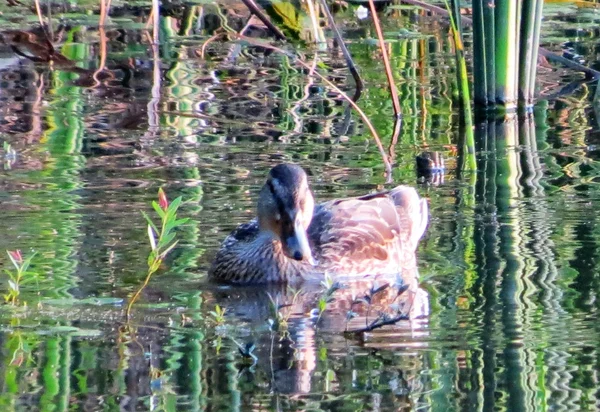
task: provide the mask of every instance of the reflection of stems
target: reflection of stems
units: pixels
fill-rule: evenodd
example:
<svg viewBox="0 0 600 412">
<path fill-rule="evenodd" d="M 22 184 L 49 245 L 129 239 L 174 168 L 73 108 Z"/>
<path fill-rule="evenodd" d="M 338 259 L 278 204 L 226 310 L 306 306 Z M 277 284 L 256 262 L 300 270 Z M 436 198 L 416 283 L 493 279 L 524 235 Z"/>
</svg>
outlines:
<svg viewBox="0 0 600 412">
<path fill-rule="evenodd" d="M 392 72 L 388 54 L 379 21 L 376 9 L 373 0 L 369 0 L 369 4 L 373 20 L 376 30 L 382 55 L 387 77 L 393 104 L 395 115 L 397 117 L 401 116 L 402 114 L 397 91 Z"/>
<path fill-rule="evenodd" d="M 99 53 L 100 61 L 98 69 L 93 73 L 93 78 L 95 82 L 95 86 L 100 86 L 100 80 L 97 76 L 105 69 L 107 52 L 107 39 L 104 24 L 101 16 L 101 21 L 99 29 L 100 41 L 100 46 Z"/>
<path fill-rule="evenodd" d="M 401 314 L 391 318 L 379 320 L 379 318 L 374 321 L 370 324 L 363 328 L 355 330 L 350 331 L 350 333 L 358 334 L 372 331 L 383 326 L 392 325 L 404 320 L 408 320 L 410 319 L 409 315 L 405 314 Z"/>
<path fill-rule="evenodd" d="M 274 360 L 273 354 L 274 344 L 274 333 L 275 332 L 271 331 L 271 337 L 269 353 L 269 360 L 271 375 L 271 380 L 272 388 L 276 387 L 275 386 L 275 381 Z"/>
<path fill-rule="evenodd" d="M 391 142 L 388 148 L 390 163 L 394 163 L 396 155 L 395 151 L 395 147 L 397 143 L 399 135 L 402 129 L 402 117 L 397 117 L 394 122 L 393 134 L 392 135 Z M 391 183 L 391 175 L 389 179 Z"/>
<path fill-rule="evenodd" d="M 153 44 L 157 47 L 159 43 L 159 35 L 160 13 L 160 4 L 159 0 L 152 0 L 153 23 Z"/>
<path fill-rule="evenodd" d="M 153 83 L 151 91 L 151 95 L 152 97 L 147 106 L 148 118 L 148 122 L 152 133 L 155 133 L 159 122 L 158 109 L 158 105 L 160 101 L 161 76 L 160 65 L 159 47 L 157 43 L 152 44 L 153 62 Z"/>
<path fill-rule="evenodd" d="M 225 36 L 225 34 L 220 32 L 215 34 L 209 38 L 202 44 L 201 49 L 200 55 L 201 59 L 205 59 L 205 52 L 206 48 L 209 44 L 215 40 L 220 37 Z"/>
<path fill-rule="evenodd" d="M 294 120 L 295 125 L 296 125 L 294 130 L 299 133 L 303 132 L 302 131 L 302 123 L 300 115 L 299 116 L 298 111 L 301 107 L 301 104 L 305 101 L 310 97 L 310 89 L 314 82 L 314 78 L 312 75 L 316 70 L 318 56 L 319 55 L 315 54 L 312 65 L 310 68 L 308 81 L 304 89 L 304 96 L 296 102 L 290 110 L 290 112 Z"/>
<path fill-rule="evenodd" d="M 39 140 L 41 138 L 42 130 L 42 126 L 41 109 L 42 104 L 44 89 L 44 75 L 38 73 L 34 71 L 32 76 L 36 77 L 35 83 L 36 83 L 35 99 L 31 105 L 31 113 L 32 119 L 31 121 L 32 125 L 30 130 L 27 134 L 31 135 L 31 142 Z"/>
<path fill-rule="evenodd" d="M 357 112 L 369 129 L 375 141 L 383 160 L 386 171 L 386 176 L 389 178 L 392 172 L 392 168 L 380 138 L 371 122 L 365 114 L 360 108 L 350 97 L 317 71 L 313 73 L 322 81 L 330 87 L 351 105 Z M 243 41 L 256 46 L 266 48 L 285 55 L 289 57 L 294 61 L 309 71 L 311 67 L 306 63 L 295 56 L 280 48 L 276 47 L 264 42 L 257 41 L 254 39 L 244 36 L 239 36 L 238 34 L 237 38 Z"/>
</svg>

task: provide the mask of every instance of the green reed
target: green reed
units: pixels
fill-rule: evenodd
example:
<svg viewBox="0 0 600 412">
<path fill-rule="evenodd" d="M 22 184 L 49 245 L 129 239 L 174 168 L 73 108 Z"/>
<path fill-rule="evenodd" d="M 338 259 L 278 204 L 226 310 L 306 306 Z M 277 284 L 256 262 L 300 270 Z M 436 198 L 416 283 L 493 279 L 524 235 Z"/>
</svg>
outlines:
<svg viewBox="0 0 600 412">
<path fill-rule="evenodd" d="M 463 43 L 460 19 L 460 10 L 456 1 L 452 1 L 452 7 L 449 5 L 447 0 L 444 1 L 449 12 L 452 34 L 454 43 L 457 67 L 457 74 L 458 88 L 460 92 L 461 102 L 461 107 L 463 114 L 461 123 L 464 127 L 460 135 L 458 145 L 460 157 L 459 158 L 460 170 L 465 171 L 475 171 L 477 168 L 475 156 L 475 149 L 472 114 L 471 106 L 468 75 Z"/>
<path fill-rule="evenodd" d="M 536 69 L 543 4 L 543 0 L 523 0 L 518 2 L 513 0 L 498 0 L 493 3 L 481 0 L 474 0 L 473 5 L 474 86 L 475 103 L 485 107 L 502 106 L 509 110 L 516 108 L 518 103 L 527 106 L 532 106 L 534 97 Z"/>
</svg>

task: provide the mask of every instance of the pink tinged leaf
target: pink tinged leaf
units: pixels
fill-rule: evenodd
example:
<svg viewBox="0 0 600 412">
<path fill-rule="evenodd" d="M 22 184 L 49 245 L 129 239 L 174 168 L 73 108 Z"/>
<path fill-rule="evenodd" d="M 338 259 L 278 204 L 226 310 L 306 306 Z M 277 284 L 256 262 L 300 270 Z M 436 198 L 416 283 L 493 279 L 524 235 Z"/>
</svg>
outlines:
<svg viewBox="0 0 600 412">
<path fill-rule="evenodd" d="M 24 358 L 23 352 L 18 354 L 15 354 L 15 356 L 11 362 L 10 366 L 16 366 L 18 367 L 22 365 Z"/>
<path fill-rule="evenodd" d="M 23 262 L 22 256 L 20 250 L 17 250 L 13 251 L 7 251 L 8 254 L 11 259 L 15 265 L 16 267 L 17 265 L 15 264 L 19 264 Z"/>
</svg>

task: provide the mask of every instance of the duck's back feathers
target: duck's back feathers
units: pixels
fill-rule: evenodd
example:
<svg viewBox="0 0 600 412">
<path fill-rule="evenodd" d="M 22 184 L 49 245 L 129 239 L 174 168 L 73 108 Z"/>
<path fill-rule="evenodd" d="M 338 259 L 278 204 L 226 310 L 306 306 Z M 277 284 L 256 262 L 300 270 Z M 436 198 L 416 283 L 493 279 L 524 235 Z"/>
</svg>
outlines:
<svg viewBox="0 0 600 412">
<path fill-rule="evenodd" d="M 254 219 L 249 222 L 240 225 L 229 234 L 223 243 L 221 247 L 227 247 L 229 243 L 245 242 L 249 243 L 256 239 L 258 235 L 260 230 L 258 224 L 257 219 Z"/>
<path fill-rule="evenodd" d="M 312 223 L 308 230 L 314 252 L 322 269 L 344 275 L 396 273 L 401 263 L 414 254 L 417 243 L 424 231 L 427 220 L 427 201 L 420 200 L 414 188 L 400 186 L 390 191 L 355 198 L 336 200 L 321 204 L 316 208 Z"/>
</svg>

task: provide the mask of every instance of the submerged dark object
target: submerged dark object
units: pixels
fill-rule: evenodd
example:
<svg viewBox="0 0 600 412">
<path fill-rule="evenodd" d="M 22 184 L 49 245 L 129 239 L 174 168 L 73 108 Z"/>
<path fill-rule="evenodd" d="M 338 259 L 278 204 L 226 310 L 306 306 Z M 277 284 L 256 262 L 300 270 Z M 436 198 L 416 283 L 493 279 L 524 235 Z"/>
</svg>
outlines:
<svg viewBox="0 0 600 412">
<path fill-rule="evenodd" d="M 306 173 L 297 165 L 281 164 L 271 170 L 259 196 L 256 219 L 237 228 L 223 242 L 209 273 L 212 278 L 223 281 L 241 284 L 291 281 L 322 277 L 326 273 L 336 277 L 396 274 L 404 262 L 414 260 L 414 253 L 418 242 L 425 230 L 428 220 L 428 208 L 426 200 L 420 198 L 413 187 L 399 186 L 389 191 L 353 198 L 334 200 L 315 206 L 313 196 L 309 188 Z"/>
<path fill-rule="evenodd" d="M 424 152 L 416 156 L 417 176 L 419 180 L 434 184 L 440 184 L 444 182 L 445 165 L 444 158 L 440 152 Z"/>
</svg>

